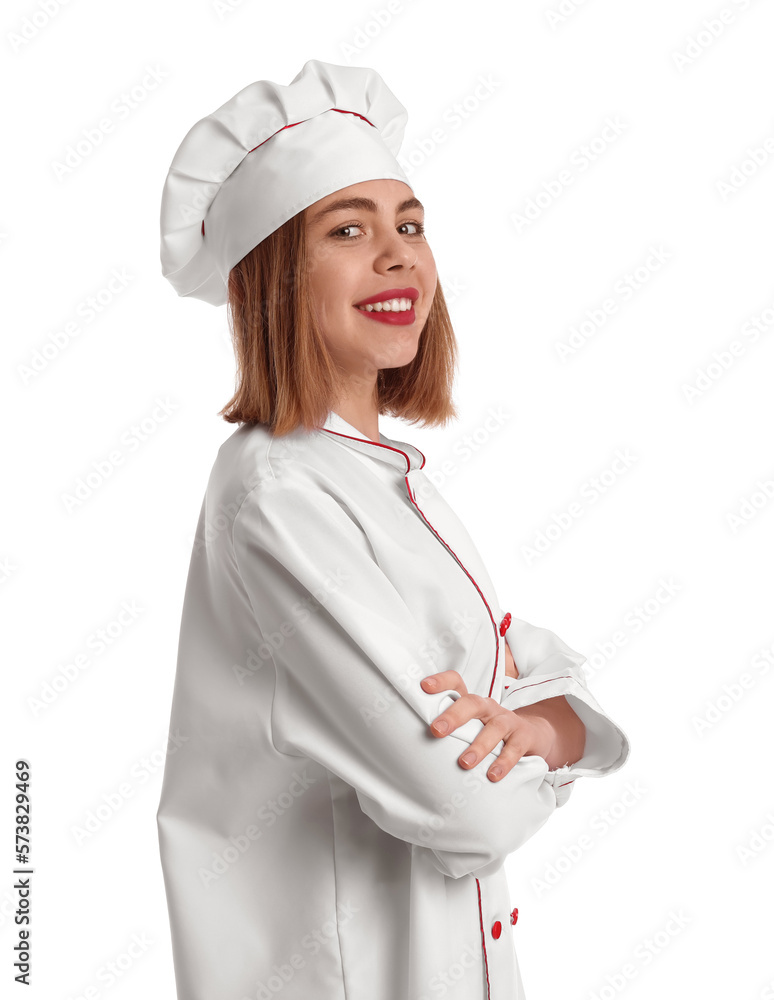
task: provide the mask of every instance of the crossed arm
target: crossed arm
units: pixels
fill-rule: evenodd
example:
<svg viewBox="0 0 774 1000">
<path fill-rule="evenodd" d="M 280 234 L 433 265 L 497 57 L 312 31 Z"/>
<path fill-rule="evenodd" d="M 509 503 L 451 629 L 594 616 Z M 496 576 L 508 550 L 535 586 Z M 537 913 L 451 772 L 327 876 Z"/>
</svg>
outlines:
<svg viewBox="0 0 774 1000">
<path fill-rule="evenodd" d="M 458 760 L 461 766 L 468 770 L 472 768 L 503 740 L 504 748 L 486 775 L 492 781 L 500 780 L 524 755 L 531 754 L 543 757 L 551 770 L 568 763 L 573 765 L 584 755 L 586 727 L 563 695 L 545 699 L 535 704 L 512 710 L 505 708 L 495 700 L 468 693 L 465 683 L 457 671 L 449 670 L 427 676 L 420 682 L 427 692 L 445 689 L 456 689 L 462 696 L 435 719 L 429 730 L 436 737 L 443 737 L 472 718 L 480 718 L 485 726 Z M 519 674 L 507 641 L 505 647 L 506 675 L 517 678 Z"/>
</svg>

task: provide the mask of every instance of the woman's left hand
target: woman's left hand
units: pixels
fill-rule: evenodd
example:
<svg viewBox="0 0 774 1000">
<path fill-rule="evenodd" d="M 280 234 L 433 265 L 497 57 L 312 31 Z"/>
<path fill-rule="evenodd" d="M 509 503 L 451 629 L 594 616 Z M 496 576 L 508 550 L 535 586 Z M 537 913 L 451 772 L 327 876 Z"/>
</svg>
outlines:
<svg viewBox="0 0 774 1000">
<path fill-rule="evenodd" d="M 437 737 L 445 736 L 472 718 L 480 718 L 485 726 L 458 760 L 467 771 L 474 767 L 503 740 L 505 745 L 487 773 L 491 781 L 499 780 L 515 766 L 523 755 L 534 754 L 547 758 L 551 751 L 556 735 L 553 725 L 533 711 L 521 713 L 505 708 L 494 699 L 468 693 L 464 680 L 456 670 L 446 670 L 426 677 L 419 682 L 427 693 L 455 689 L 462 696 L 432 722 L 431 733 Z M 445 730 L 438 726 L 443 722 L 447 723 Z"/>
</svg>

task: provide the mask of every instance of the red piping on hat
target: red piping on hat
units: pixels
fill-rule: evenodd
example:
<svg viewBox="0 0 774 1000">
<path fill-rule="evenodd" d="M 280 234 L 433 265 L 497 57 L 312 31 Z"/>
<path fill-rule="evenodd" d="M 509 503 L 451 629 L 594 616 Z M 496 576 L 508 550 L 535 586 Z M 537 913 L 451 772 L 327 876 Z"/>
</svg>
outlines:
<svg viewBox="0 0 774 1000">
<path fill-rule="evenodd" d="M 336 108 L 332 108 L 328 110 L 334 110 L 341 113 L 345 113 L 354 114 L 359 117 L 373 127 L 377 127 L 364 116 L 363 116 L 356 112 Z"/>
<path fill-rule="evenodd" d="M 291 123 L 278 130 L 261 143 L 247 152 L 251 152 L 258 148 L 279 132 L 302 123 L 310 119 L 305 119 L 295 123 Z M 373 127 L 377 127 L 372 122 L 359 113 L 336 108 L 331 108 L 327 110 L 333 110 L 342 113 L 351 114 L 355 115 Z M 203 237 L 205 235 L 204 220 L 202 220 L 201 232 Z"/>
<path fill-rule="evenodd" d="M 249 151 L 250 152 L 258 148 L 275 135 L 284 130 L 302 123 L 310 119 L 305 119 L 295 123 L 291 123 L 278 130 L 261 143 Z M 376 127 L 368 119 L 356 112 L 335 108 L 331 108 L 327 110 L 333 110 L 342 113 L 354 114 L 373 127 Z"/>
</svg>

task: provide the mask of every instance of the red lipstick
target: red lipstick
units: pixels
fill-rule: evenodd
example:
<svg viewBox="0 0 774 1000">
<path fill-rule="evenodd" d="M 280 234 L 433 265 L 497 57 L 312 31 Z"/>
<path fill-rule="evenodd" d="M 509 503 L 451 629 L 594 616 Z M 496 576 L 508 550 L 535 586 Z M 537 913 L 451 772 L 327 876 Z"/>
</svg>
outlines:
<svg viewBox="0 0 774 1000">
<path fill-rule="evenodd" d="M 358 303 L 354 306 L 360 314 L 367 318 L 392 325 L 409 325 L 416 320 L 413 304 L 419 296 L 418 289 L 411 287 L 390 289 L 380 292 Z M 411 299 L 412 305 L 408 310 L 395 312 L 370 310 L 356 308 L 396 298 Z"/>
<path fill-rule="evenodd" d="M 396 298 L 409 298 L 415 301 L 419 297 L 419 293 L 417 289 L 413 287 L 397 288 L 385 290 L 355 304 L 357 306 L 367 305 L 386 300 Z"/>
</svg>

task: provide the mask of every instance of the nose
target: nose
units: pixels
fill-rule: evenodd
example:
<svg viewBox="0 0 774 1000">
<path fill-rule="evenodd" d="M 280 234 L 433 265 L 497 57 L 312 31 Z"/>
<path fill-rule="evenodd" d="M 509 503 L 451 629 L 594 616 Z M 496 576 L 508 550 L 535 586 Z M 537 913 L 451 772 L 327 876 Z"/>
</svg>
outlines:
<svg viewBox="0 0 774 1000">
<path fill-rule="evenodd" d="M 418 257 L 417 250 L 406 242 L 406 238 L 393 229 L 384 235 L 380 241 L 377 253 L 377 264 L 383 266 L 385 270 L 392 270 L 398 268 L 410 269 L 416 264 Z"/>
</svg>

